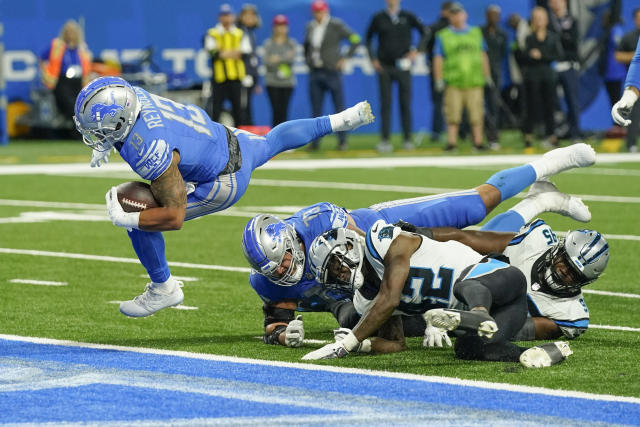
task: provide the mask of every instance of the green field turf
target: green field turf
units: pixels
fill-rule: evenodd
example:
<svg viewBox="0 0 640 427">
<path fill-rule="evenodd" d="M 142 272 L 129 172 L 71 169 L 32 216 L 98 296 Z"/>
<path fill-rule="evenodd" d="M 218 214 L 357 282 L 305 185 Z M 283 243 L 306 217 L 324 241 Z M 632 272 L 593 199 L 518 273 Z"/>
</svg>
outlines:
<svg viewBox="0 0 640 427">
<path fill-rule="evenodd" d="M 299 350 L 261 344 L 263 314 L 260 301 L 247 282 L 247 273 L 199 268 L 173 267 L 172 274 L 199 279 L 185 282 L 185 305 L 198 310 L 167 309 L 145 319 L 130 319 L 120 315 L 116 301 L 129 299 L 142 292 L 146 281 L 143 267 L 136 263 L 112 262 L 0 252 L 0 333 L 120 345 L 148 347 L 295 362 L 320 344 L 309 344 Z M 480 184 L 501 167 L 481 166 L 474 168 L 407 168 L 291 171 L 279 170 L 258 170 L 245 196 L 229 211 L 185 223 L 182 231 L 165 233 L 169 261 L 246 268 L 240 245 L 240 235 L 246 221 L 257 212 L 289 211 L 324 200 L 351 208 L 365 207 L 373 203 L 421 195 L 408 187 L 406 191 L 372 190 L 338 190 L 330 188 L 332 183 L 345 183 L 464 189 Z M 0 248 L 136 258 L 125 232 L 109 223 L 104 207 L 104 194 L 110 186 L 135 178 L 129 173 L 112 174 L 97 170 L 90 174 L 75 176 L 41 175 L 0 175 Z M 424 350 L 421 337 L 409 339 L 409 352 L 382 356 L 355 356 L 317 363 L 341 366 L 451 377 L 640 397 L 640 332 L 603 329 L 592 329 L 571 344 L 574 354 L 563 364 L 542 370 L 527 370 L 517 364 L 455 361 L 452 348 Z M 555 177 L 554 181 L 563 191 L 588 196 L 623 196 L 631 199 L 617 202 L 587 201 L 594 217 L 589 226 L 610 236 L 611 258 L 606 274 L 588 289 L 640 295 L 640 285 L 637 276 L 640 247 L 638 200 L 640 193 L 640 163 L 596 165 L 588 170 L 571 172 Z M 77 161 L 88 162 L 89 151 L 77 142 L 29 142 L 0 147 L 0 164 Z M 640 328 L 640 299 L 590 294 L 584 295 L 591 312 L 591 324 Z M 304 314 L 306 338 L 330 340 L 335 323 L 330 315 L 319 313 Z M 546 213 L 543 217 L 559 232 L 582 226 L 563 217 Z M 42 286 L 11 283 L 12 278 L 67 282 L 68 286 Z M 314 182 L 313 187 L 297 187 L 295 182 L 280 186 L 268 186 L 266 180 Z M 57 202 L 61 205 L 27 203 L 21 207 L 7 200 Z M 505 202 L 495 213 L 509 209 L 518 199 Z M 310 155 L 304 152 L 288 154 L 290 158 Z M 46 219 L 64 214 L 68 219 Z"/>
</svg>

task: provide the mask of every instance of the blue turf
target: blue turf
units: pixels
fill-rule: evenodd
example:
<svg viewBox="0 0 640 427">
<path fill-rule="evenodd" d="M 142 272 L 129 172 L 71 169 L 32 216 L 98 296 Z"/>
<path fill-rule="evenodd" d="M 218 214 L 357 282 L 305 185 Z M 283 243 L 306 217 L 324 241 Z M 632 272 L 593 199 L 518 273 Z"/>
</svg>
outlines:
<svg viewBox="0 0 640 427">
<path fill-rule="evenodd" d="M 167 402 L 171 408 L 166 418 L 198 418 L 295 415 L 306 416 L 337 413 L 341 410 L 328 406 L 311 407 L 260 402 L 244 397 L 209 396 L 193 392 L 179 392 L 183 386 L 188 390 L 200 381 L 205 388 L 238 390 L 258 396 L 269 393 L 320 398 L 330 392 L 340 393 L 350 399 L 379 399 L 380 405 L 401 402 L 415 415 L 423 408 L 446 408 L 450 411 L 495 411 L 502 417 L 527 419 L 552 416 L 577 423 L 581 421 L 640 425 L 640 404 L 569 398 L 393 378 L 375 377 L 359 374 L 346 374 L 229 362 L 222 362 L 120 351 L 91 349 L 0 340 L 0 372 L 8 366 L 16 366 L 17 360 L 49 375 L 63 375 L 66 370 L 88 370 L 120 381 L 133 375 L 155 375 L 152 380 L 167 383 L 173 390 L 157 390 L 150 386 L 140 387 L 135 381 L 129 386 L 98 383 L 58 389 L 7 391 L 7 382 L 0 376 L 0 422 L 43 421 L 92 421 L 121 419 L 132 420 L 152 419 L 156 411 L 145 412 L 144 406 Z M 52 401 L 58 418 L 47 411 L 41 411 L 38 401 Z M 113 411 L 104 408 L 118 407 L 125 418 L 113 418 Z M 90 412 L 74 409 L 84 404 L 96 409 Z M 270 391 L 268 387 L 273 385 L 286 388 Z"/>
</svg>

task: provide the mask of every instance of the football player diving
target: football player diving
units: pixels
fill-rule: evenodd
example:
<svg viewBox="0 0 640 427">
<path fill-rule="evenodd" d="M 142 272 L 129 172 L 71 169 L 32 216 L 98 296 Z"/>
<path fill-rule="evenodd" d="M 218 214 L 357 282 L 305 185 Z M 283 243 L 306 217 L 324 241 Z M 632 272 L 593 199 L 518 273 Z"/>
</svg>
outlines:
<svg viewBox="0 0 640 427">
<path fill-rule="evenodd" d="M 512 343 L 510 339 L 523 325 L 527 317 L 526 277 L 519 269 L 493 257 L 483 256 L 469 247 L 456 241 L 439 242 L 419 234 L 404 232 L 401 228 L 379 220 L 363 235 L 353 230 L 338 228 L 326 232 L 313 241 L 309 250 L 310 265 L 318 280 L 326 286 L 347 288 L 355 291 L 353 304 L 362 317 L 352 330 L 344 328 L 338 331 L 335 341 L 305 355 L 304 360 L 326 359 L 343 357 L 353 352 L 391 353 L 407 349 L 402 326 L 402 315 L 426 314 L 427 323 L 441 329 L 461 333 L 454 345 L 456 358 L 467 360 L 519 362 L 528 367 L 543 367 L 559 363 L 572 353 L 566 342 L 550 343 L 528 349 Z M 450 309 L 464 303 L 466 310 Z"/>
<path fill-rule="evenodd" d="M 308 262 L 307 249 L 315 238 L 332 228 L 345 227 L 356 230 L 368 230 L 374 222 L 381 219 L 390 224 L 402 220 L 423 227 L 446 227 L 464 228 L 479 222 L 501 202 L 513 196 L 535 182 L 572 168 L 591 166 L 595 161 L 595 152 L 588 144 L 575 144 L 570 146 L 549 151 L 540 158 L 521 166 L 503 170 L 490 177 L 486 182 L 471 190 L 386 202 L 366 208 L 349 211 L 326 202 L 316 204 L 301 210 L 285 220 L 272 215 L 261 214 L 251 219 L 245 228 L 242 241 L 244 254 L 253 270 L 249 278 L 250 284 L 262 299 L 265 318 L 264 343 L 295 347 L 300 346 L 304 337 L 304 327 L 301 318 L 295 318 L 295 311 L 330 311 L 342 326 L 353 326 L 360 318 L 350 301 L 352 296 L 348 291 L 323 289 L 315 279 Z M 554 188 L 548 189 L 530 202 L 538 211 L 527 222 L 542 212 L 551 211 L 560 213 L 585 222 L 590 220 L 588 209 L 579 199 L 563 194 Z"/>
<path fill-rule="evenodd" d="M 114 225 L 127 229 L 133 247 L 140 261 L 147 271 L 151 280 L 142 294 L 120 304 L 120 311 L 127 316 L 138 317 L 147 316 L 163 308 L 176 305 L 183 301 L 182 284 L 171 275 L 165 255 L 164 231 L 180 229 L 185 221 L 226 209 L 237 201 L 245 193 L 252 171 L 280 152 L 300 147 L 330 132 L 351 130 L 374 121 L 369 104 L 365 101 L 337 114 L 310 119 L 294 120 L 280 124 L 263 137 L 214 122 L 200 107 L 176 102 L 148 92 L 117 77 L 99 77 L 85 86 L 76 99 L 74 121 L 86 144 L 93 149 L 91 167 L 107 162 L 113 147 L 140 177 L 151 182 L 151 191 L 161 207 L 128 213 L 119 205 L 115 186 L 106 195 L 108 214 Z"/>
</svg>

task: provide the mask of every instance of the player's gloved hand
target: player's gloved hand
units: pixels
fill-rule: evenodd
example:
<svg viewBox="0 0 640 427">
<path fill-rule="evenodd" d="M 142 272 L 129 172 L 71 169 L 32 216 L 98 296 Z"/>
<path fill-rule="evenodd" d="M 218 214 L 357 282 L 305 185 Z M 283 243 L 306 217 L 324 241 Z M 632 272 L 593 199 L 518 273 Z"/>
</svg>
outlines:
<svg viewBox="0 0 640 427">
<path fill-rule="evenodd" d="M 611 113 L 614 122 L 621 126 L 629 126 L 632 121 L 628 118 L 635 103 L 638 97 L 638 95 L 631 89 L 625 89 L 621 98 L 612 108 Z"/>
<path fill-rule="evenodd" d="M 139 219 L 140 212 L 125 212 L 120 204 L 118 200 L 116 187 L 112 187 L 106 194 L 105 196 L 108 214 L 113 224 L 117 226 L 125 228 L 130 231 L 134 228 L 138 229 Z"/>
<path fill-rule="evenodd" d="M 108 163 L 110 154 L 111 154 L 112 149 L 111 149 L 104 151 L 98 151 L 94 149 L 93 148 L 92 156 L 90 164 L 91 167 L 99 167 L 104 164 Z"/>
<path fill-rule="evenodd" d="M 445 329 L 439 328 L 427 323 L 424 335 L 423 344 L 424 347 L 443 347 L 443 343 L 450 347 L 452 346 L 452 342 Z"/>
<path fill-rule="evenodd" d="M 302 358 L 302 360 L 314 360 L 340 358 L 344 357 L 350 352 L 356 350 L 360 344 L 360 343 L 351 330 L 346 333 L 340 339 L 333 343 L 328 344 L 319 349 L 306 354 Z"/>
<path fill-rule="evenodd" d="M 371 342 L 369 339 L 365 339 L 353 350 L 354 352 L 365 353 L 371 353 Z M 333 330 L 334 336 L 335 341 L 337 342 L 342 340 L 351 333 L 351 330 L 347 328 L 339 328 Z"/>
<path fill-rule="evenodd" d="M 287 327 L 284 332 L 285 334 L 285 345 L 288 347 L 299 347 L 303 345 L 304 336 L 305 332 L 303 326 L 302 315 L 298 315 L 294 320 L 290 321 Z"/>
</svg>

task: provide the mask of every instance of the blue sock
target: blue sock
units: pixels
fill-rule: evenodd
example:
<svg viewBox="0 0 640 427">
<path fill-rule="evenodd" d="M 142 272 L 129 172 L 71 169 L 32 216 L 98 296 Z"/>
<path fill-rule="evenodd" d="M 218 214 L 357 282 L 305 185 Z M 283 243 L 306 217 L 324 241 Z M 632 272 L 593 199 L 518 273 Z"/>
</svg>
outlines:
<svg viewBox="0 0 640 427">
<path fill-rule="evenodd" d="M 486 183 L 495 187 L 500 191 L 501 197 L 501 202 L 517 194 L 536 181 L 536 173 L 533 167 L 528 164 L 504 170 L 498 172 L 489 178 Z"/>
<path fill-rule="evenodd" d="M 282 123 L 271 130 L 266 136 L 267 141 L 275 154 L 291 149 L 295 149 L 332 132 L 330 120 L 328 116 L 317 117 L 319 118 L 293 120 Z"/>
<path fill-rule="evenodd" d="M 148 232 L 134 229 L 128 233 L 134 249 L 140 261 L 147 271 L 152 281 L 158 283 L 166 282 L 170 275 L 169 267 L 165 255 L 165 243 L 161 232 Z"/>
<path fill-rule="evenodd" d="M 521 227 L 525 224 L 525 222 L 522 216 L 513 210 L 508 211 L 503 213 L 496 216 L 486 223 L 481 229 L 485 231 L 499 231 L 508 232 L 510 231 L 515 232 L 519 231 Z"/>
</svg>

